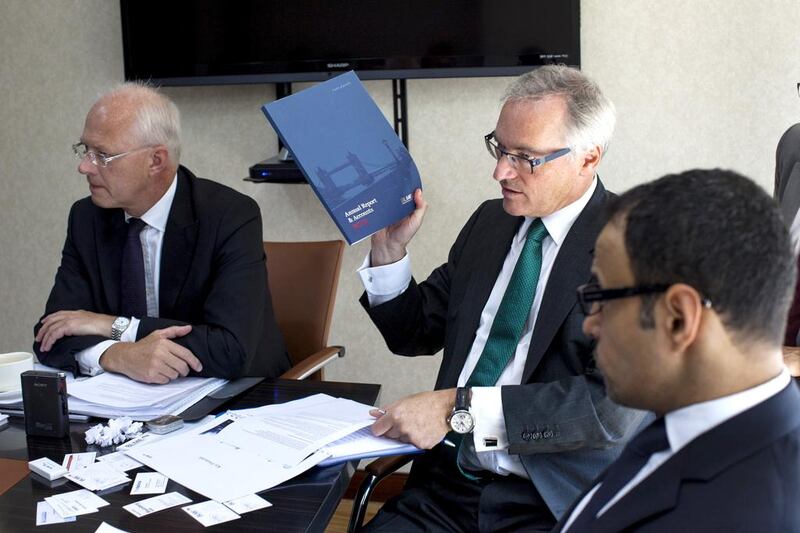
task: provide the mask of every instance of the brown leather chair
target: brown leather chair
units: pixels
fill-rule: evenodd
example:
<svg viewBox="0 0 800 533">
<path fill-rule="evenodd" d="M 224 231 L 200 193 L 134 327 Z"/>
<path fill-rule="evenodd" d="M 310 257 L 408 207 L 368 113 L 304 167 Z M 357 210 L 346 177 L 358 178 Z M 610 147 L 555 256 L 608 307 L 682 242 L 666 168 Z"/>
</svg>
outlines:
<svg viewBox="0 0 800 533">
<path fill-rule="evenodd" d="M 344 355 L 345 349 L 341 346 L 327 346 L 345 243 L 340 240 L 313 242 L 264 242 L 269 284 L 276 320 L 285 340 L 293 367 L 279 377 L 286 379 L 323 379 L 323 366 Z"/>
</svg>

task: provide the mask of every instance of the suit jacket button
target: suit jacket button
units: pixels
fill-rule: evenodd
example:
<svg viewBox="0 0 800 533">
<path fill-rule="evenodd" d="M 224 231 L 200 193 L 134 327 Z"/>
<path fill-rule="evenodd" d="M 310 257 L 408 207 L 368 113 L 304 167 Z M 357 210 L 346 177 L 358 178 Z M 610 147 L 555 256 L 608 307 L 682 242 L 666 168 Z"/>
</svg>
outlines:
<svg viewBox="0 0 800 533">
<path fill-rule="evenodd" d="M 532 440 L 531 439 L 531 432 L 528 431 L 524 431 L 521 436 L 523 440 L 528 441 Z"/>
</svg>

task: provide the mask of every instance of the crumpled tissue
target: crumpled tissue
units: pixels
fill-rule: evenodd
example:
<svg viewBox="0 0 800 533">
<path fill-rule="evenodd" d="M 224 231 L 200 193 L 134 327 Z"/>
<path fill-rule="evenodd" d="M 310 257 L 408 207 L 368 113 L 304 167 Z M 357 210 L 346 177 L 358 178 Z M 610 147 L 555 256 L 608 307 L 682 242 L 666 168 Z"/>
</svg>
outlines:
<svg viewBox="0 0 800 533">
<path fill-rule="evenodd" d="M 107 426 L 99 424 L 87 430 L 85 436 L 87 444 L 96 444 L 102 447 L 110 446 L 112 444 L 119 444 L 141 433 L 143 425 L 141 422 L 133 422 L 130 417 L 122 417 L 115 419 L 109 419 Z"/>
</svg>

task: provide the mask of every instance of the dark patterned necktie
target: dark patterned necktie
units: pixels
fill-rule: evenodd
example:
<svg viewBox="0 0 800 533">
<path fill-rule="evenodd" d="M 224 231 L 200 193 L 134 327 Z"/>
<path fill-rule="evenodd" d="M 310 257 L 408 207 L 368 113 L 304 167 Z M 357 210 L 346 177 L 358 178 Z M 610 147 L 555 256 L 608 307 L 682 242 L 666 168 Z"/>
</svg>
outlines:
<svg viewBox="0 0 800 533">
<path fill-rule="evenodd" d="M 547 235 L 547 231 L 541 219 L 535 219 L 529 228 L 526 240 L 496 314 L 485 346 L 477 363 L 465 386 L 494 386 L 516 351 L 525 324 L 530 314 L 542 264 L 542 241 Z"/>
<path fill-rule="evenodd" d="M 148 225 L 139 218 L 130 218 L 128 222 L 127 234 L 122 253 L 120 293 L 121 310 L 120 316 L 142 318 L 147 316 L 147 307 L 145 283 L 144 261 L 140 235 L 141 231 Z"/>
<path fill-rule="evenodd" d="M 603 477 L 601 486 L 595 493 L 584 509 L 569 528 L 567 533 L 591 532 L 598 512 L 641 470 L 653 454 L 670 448 L 663 417 L 656 420 L 630 441 L 618 459 L 609 468 Z"/>
</svg>

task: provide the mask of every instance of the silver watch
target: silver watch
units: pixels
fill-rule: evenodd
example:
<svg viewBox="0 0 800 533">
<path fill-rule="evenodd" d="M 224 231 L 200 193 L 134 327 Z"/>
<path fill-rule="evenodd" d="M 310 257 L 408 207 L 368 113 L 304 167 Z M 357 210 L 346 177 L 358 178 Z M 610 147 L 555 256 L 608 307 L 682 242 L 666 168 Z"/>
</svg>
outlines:
<svg viewBox="0 0 800 533">
<path fill-rule="evenodd" d="M 130 323 L 130 319 L 126 317 L 120 317 L 122 316 L 116 318 L 112 324 L 111 331 L 111 339 L 113 340 L 120 341 L 121 337 L 125 330 L 129 327 Z"/>
<path fill-rule="evenodd" d="M 453 411 L 447 420 L 451 428 L 455 433 L 462 434 L 470 433 L 474 429 L 475 421 L 473 415 L 469 412 L 470 404 L 470 388 L 460 387 L 456 391 L 456 396 L 455 405 Z"/>
</svg>

